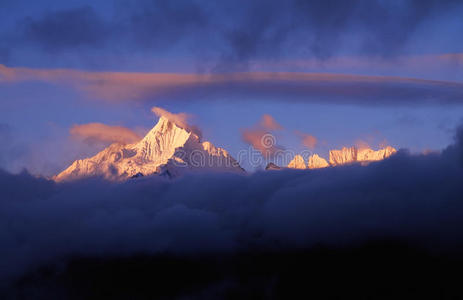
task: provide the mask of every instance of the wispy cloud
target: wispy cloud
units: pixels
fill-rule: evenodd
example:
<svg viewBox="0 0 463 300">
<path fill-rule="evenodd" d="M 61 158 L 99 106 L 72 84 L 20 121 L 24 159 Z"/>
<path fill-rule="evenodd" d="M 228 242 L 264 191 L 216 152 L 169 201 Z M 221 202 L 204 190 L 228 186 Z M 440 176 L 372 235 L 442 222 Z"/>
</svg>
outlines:
<svg viewBox="0 0 463 300">
<path fill-rule="evenodd" d="M 296 135 L 300 137 L 302 145 L 310 149 L 314 149 L 317 144 L 318 141 L 316 137 L 310 134 L 304 133 L 305 132 L 295 131 Z"/>
<path fill-rule="evenodd" d="M 265 129 L 270 130 L 279 130 L 284 128 L 269 114 L 264 114 L 260 122 L 260 126 Z"/>
<path fill-rule="evenodd" d="M 100 123 L 87 123 L 89 124 L 75 125 L 70 129 L 70 133 L 72 137 L 78 139 L 82 140 L 87 143 L 91 144 L 96 143 L 111 143 L 116 142 L 125 144 L 128 143 L 132 143 L 136 142 L 142 138 L 135 132 L 128 128 L 120 126 L 111 126 Z"/>
<path fill-rule="evenodd" d="M 173 122 L 182 127 L 188 127 L 188 120 L 191 116 L 185 113 L 177 113 L 179 114 L 172 113 L 162 108 L 158 107 L 152 107 L 152 112 L 159 117 L 164 117 L 170 121 Z"/>
<path fill-rule="evenodd" d="M 395 72 L 424 74 L 432 77 L 431 71 L 440 70 L 444 71 L 454 67 L 461 67 L 463 64 L 463 53 L 439 53 L 437 54 L 415 55 L 406 55 L 390 57 L 376 56 L 341 56 L 331 57 L 324 59 L 315 58 L 297 59 L 263 60 L 258 60 L 250 61 L 249 65 L 251 70 L 255 71 L 260 70 L 270 71 L 293 70 L 324 70 L 328 71 L 333 70 L 375 70 L 376 72 L 387 73 Z"/>
<path fill-rule="evenodd" d="M 280 130 L 284 128 L 279 124 L 276 121 L 271 115 L 266 114 L 262 116 L 262 117 L 259 123 L 250 128 L 244 128 L 241 132 L 243 141 L 251 146 L 255 149 L 259 151 L 265 158 L 271 158 L 278 150 L 282 149 L 277 143 L 276 138 L 271 131 Z"/>
<path fill-rule="evenodd" d="M 270 72 L 257 72 L 214 74 L 189 74 L 110 72 L 92 72 L 64 69 L 38 69 L 7 67 L 0 64 L 0 84 L 29 81 L 39 81 L 70 86 L 94 98 L 117 101 L 133 101 L 184 100 L 193 98 L 208 101 L 219 99 L 221 95 L 236 96 L 251 96 L 256 99 L 265 99 L 306 102 L 356 104 L 370 106 L 379 104 L 384 105 L 463 104 L 463 83 L 459 82 L 430 80 L 389 76 L 373 76 L 346 74 Z"/>
<path fill-rule="evenodd" d="M 199 137 L 201 138 L 202 137 L 202 133 L 199 127 L 189 124 L 189 121 L 192 117 L 192 115 L 185 113 L 172 113 L 162 108 L 158 107 L 152 107 L 152 112 L 159 117 L 163 117 L 183 128 L 193 132 L 194 133 Z"/>
</svg>

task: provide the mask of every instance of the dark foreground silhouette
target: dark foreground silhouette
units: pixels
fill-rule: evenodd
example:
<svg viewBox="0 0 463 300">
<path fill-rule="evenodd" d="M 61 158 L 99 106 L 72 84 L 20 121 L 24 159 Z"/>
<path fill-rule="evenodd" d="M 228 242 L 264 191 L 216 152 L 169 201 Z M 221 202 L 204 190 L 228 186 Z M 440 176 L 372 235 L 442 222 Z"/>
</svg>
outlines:
<svg viewBox="0 0 463 300">
<path fill-rule="evenodd" d="M 213 255 L 184 257 L 168 255 L 146 256 L 142 255 L 122 258 L 98 258 L 94 257 L 76 258 L 65 265 L 53 264 L 32 272 L 10 286 L 3 292 L 2 299 L 297 299 L 313 297 L 317 299 L 347 298 L 366 299 L 453 299 L 462 297 L 461 274 L 463 267 L 463 260 L 456 254 L 433 254 L 402 243 L 388 241 L 367 243 L 360 246 L 344 248 L 330 248 L 316 247 L 311 249 L 286 252 L 273 252 L 251 251 L 239 254 L 220 256 Z"/>
<path fill-rule="evenodd" d="M 121 183 L 114 183 L 95 178 L 60 184 L 24 173 L 10 174 L 0 170 L 0 299 L 320 299 L 345 298 L 366 299 L 449 299 L 462 298 L 461 275 L 463 268 L 463 126 L 456 133 L 455 142 L 440 153 L 421 155 L 413 155 L 404 150 L 386 160 L 364 166 L 356 165 L 307 171 L 285 170 L 274 172 L 257 172 L 248 176 L 233 174 L 201 174 L 171 180 L 157 177 L 145 177 Z"/>
</svg>

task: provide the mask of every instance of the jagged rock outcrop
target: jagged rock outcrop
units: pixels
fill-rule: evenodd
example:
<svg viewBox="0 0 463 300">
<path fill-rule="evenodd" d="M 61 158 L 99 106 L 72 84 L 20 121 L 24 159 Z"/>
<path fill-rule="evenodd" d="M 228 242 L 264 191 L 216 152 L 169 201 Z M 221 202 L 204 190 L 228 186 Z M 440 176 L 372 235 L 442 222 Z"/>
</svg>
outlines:
<svg viewBox="0 0 463 300">
<path fill-rule="evenodd" d="M 295 155 L 295 156 L 288 165 L 288 168 L 301 169 L 306 169 L 307 167 L 303 158 L 301 155 Z"/>
<path fill-rule="evenodd" d="M 396 151 L 397 150 L 390 146 L 385 147 L 385 148 L 375 151 L 371 149 L 367 148 L 363 149 L 359 149 L 357 153 L 357 161 L 361 162 L 376 161 L 382 160 L 390 156 L 396 152 Z"/>
<path fill-rule="evenodd" d="M 323 158 L 316 154 L 314 154 L 310 156 L 308 160 L 308 168 L 311 169 L 315 169 L 329 167 L 329 163 Z"/>
<path fill-rule="evenodd" d="M 176 124 L 165 117 L 161 117 L 155 127 L 140 141 L 133 144 L 113 144 L 92 157 L 75 161 L 66 169 L 55 177 L 55 181 L 60 181 L 93 176 L 100 176 L 112 180 L 120 180 L 144 176 L 156 173 L 161 174 L 168 174 L 171 178 L 188 171 L 195 170 L 230 171 L 243 172 L 237 161 L 225 150 L 215 146 L 209 142 L 200 143 L 200 138 L 195 133 Z"/>
<path fill-rule="evenodd" d="M 339 150 L 329 150 L 329 162 L 315 153 L 309 157 L 307 166 L 305 166 L 305 162 L 301 155 L 296 155 L 287 167 L 289 168 L 306 169 L 304 168 L 313 169 L 323 168 L 331 166 L 336 166 L 354 163 L 368 164 L 369 162 L 382 160 L 392 155 L 397 152 L 395 148 L 388 146 L 384 148 L 376 151 L 369 148 L 365 148 L 359 149 L 355 147 L 344 147 Z"/>
<path fill-rule="evenodd" d="M 357 159 L 357 148 L 353 147 L 344 147 L 340 150 L 330 150 L 329 153 L 329 161 L 331 166 L 341 165 L 351 163 L 356 161 Z"/>
<path fill-rule="evenodd" d="M 265 168 L 265 170 L 281 170 L 282 168 L 271 162 L 270 163 L 269 162 Z"/>
</svg>

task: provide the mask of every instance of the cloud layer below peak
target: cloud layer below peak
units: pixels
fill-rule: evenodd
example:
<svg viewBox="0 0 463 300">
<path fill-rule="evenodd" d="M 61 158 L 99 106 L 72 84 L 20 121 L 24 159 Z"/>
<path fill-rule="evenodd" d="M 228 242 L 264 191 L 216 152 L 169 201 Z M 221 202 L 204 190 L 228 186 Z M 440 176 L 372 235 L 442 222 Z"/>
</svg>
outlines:
<svg viewBox="0 0 463 300">
<path fill-rule="evenodd" d="M 462 179 L 463 173 L 463 130 L 459 130 L 455 144 L 448 147 L 442 154 L 410 155 L 403 151 L 386 160 L 365 166 L 350 166 L 308 171 L 283 170 L 276 172 L 259 172 L 246 176 L 227 174 L 187 176 L 171 181 L 155 176 L 115 184 L 103 181 L 98 178 L 59 184 L 25 174 L 13 175 L 0 170 L 0 235 L 2 239 L 0 267 L 0 280 L 11 279 L 44 264 L 77 256 L 108 255 L 131 255 L 141 253 L 228 253 L 252 248 L 275 249 L 296 249 L 320 244 L 341 245 L 373 238 L 392 237 L 427 246 L 436 251 L 451 249 L 463 238 Z"/>
</svg>

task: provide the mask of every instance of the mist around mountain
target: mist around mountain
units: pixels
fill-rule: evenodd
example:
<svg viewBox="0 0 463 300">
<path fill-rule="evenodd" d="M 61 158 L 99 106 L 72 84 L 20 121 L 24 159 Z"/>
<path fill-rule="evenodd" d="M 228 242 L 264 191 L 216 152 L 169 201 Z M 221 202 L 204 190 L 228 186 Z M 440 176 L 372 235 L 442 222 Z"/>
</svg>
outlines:
<svg viewBox="0 0 463 300">
<path fill-rule="evenodd" d="M 192 172 L 230 172 L 245 173 L 239 164 L 225 149 L 217 147 L 208 141 L 202 142 L 200 132 L 173 114 L 161 109 L 163 114 L 156 125 L 140 140 L 134 143 L 126 144 L 118 142 L 112 144 L 92 157 L 76 160 L 67 168 L 53 178 L 56 182 L 92 177 L 101 177 L 107 180 L 119 181 L 151 175 L 159 175 L 174 178 Z M 295 155 L 286 167 L 296 169 L 314 169 L 358 163 L 364 164 L 385 159 L 398 152 L 395 148 L 388 146 L 376 151 L 369 148 L 344 147 L 340 150 L 330 150 L 328 161 L 316 154 L 311 155 L 306 163 L 302 155 Z M 268 165 L 266 169 L 274 170 L 281 169 L 276 164 Z"/>
<path fill-rule="evenodd" d="M 161 116 L 157 124 L 139 142 L 128 144 L 114 143 L 98 153 L 93 157 L 77 160 L 53 179 L 57 181 L 74 180 L 79 178 L 100 176 L 109 180 L 122 180 L 155 174 L 164 175 L 172 178 L 191 171 L 238 172 L 244 172 L 237 161 L 224 149 L 215 146 L 209 142 L 201 142 L 199 134 L 181 122 L 165 116 Z"/>
<path fill-rule="evenodd" d="M 285 169 L 277 172 L 264 171 L 244 176 L 232 172 L 188 174 L 171 181 L 161 176 L 149 176 L 121 182 L 108 181 L 97 177 L 60 182 L 34 177 L 26 173 L 14 175 L 0 170 L 0 223 L 2 242 L 0 249 L 0 295 L 2 299 L 99 299 L 204 298 L 208 299 L 253 298 L 286 298 L 290 295 L 323 298 L 355 297 L 372 298 L 388 295 L 392 298 L 439 298 L 458 293 L 460 286 L 453 275 L 463 264 L 463 204 L 461 200 L 463 193 L 463 127 L 457 131 L 455 143 L 439 153 L 413 155 L 402 149 L 387 159 L 363 166 L 356 164 L 339 167 L 304 170 Z"/>
<path fill-rule="evenodd" d="M 288 164 L 286 167 L 281 167 L 272 162 L 268 163 L 265 169 L 268 170 L 280 170 L 285 168 L 305 170 L 306 169 L 317 169 L 347 165 L 358 164 L 365 166 L 372 162 L 375 162 L 383 160 L 397 153 L 396 149 L 390 146 L 387 146 L 376 151 L 370 148 L 344 147 L 339 150 L 329 150 L 329 159 L 327 160 L 317 154 L 313 154 L 308 157 L 307 162 L 302 155 L 296 154 Z"/>
</svg>

